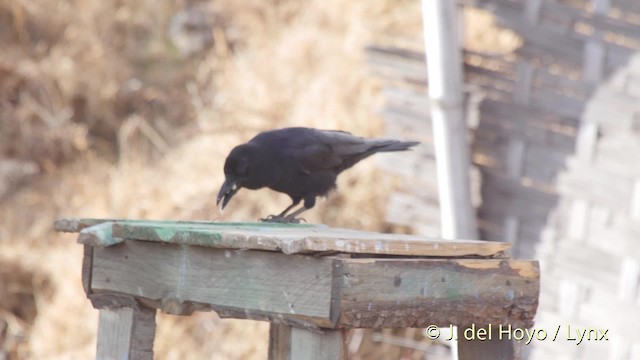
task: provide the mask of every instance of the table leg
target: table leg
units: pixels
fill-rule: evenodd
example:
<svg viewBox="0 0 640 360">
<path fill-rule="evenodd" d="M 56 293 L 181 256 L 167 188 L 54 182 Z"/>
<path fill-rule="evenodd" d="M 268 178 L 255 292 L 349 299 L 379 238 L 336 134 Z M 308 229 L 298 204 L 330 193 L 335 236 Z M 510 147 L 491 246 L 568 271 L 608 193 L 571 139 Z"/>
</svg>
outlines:
<svg viewBox="0 0 640 360">
<path fill-rule="evenodd" d="M 153 343 L 155 335 L 156 324 L 155 319 L 156 310 L 147 308 L 134 309 L 134 308 L 121 307 L 119 308 L 108 308 L 100 309 L 98 335 L 97 352 L 96 359 L 153 359 Z"/>
<path fill-rule="evenodd" d="M 317 360 L 338 360 L 346 358 L 343 337 L 343 332 L 340 330 L 320 330 L 316 331 L 293 327 L 286 325 L 272 323 L 270 328 L 269 351 L 269 360 L 298 360 L 302 359 Z"/>
</svg>

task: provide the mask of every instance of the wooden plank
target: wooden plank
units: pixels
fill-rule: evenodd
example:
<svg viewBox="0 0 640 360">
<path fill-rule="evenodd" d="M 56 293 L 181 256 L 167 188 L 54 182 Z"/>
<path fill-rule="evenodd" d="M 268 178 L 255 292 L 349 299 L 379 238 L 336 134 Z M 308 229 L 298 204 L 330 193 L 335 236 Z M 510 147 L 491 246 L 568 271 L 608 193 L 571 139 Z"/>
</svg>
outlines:
<svg viewBox="0 0 640 360">
<path fill-rule="evenodd" d="M 523 183 L 522 179 L 515 180 L 509 179 L 506 175 L 496 172 L 491 169 L 486 168 L 482 170 L 483 185 L 482 190 L 482 195 L 484 199 L 492 199 L 492 205 L 500 203 L 502 206 L 492 209 L 490 205 L 486 206 L 487 210 L 503 214 L 513 214 L 522 217 L 532 216 L 537 213 L 540 215 L 545 216 L 550 208 L 555 206 L 558 198 L 557 194 L 548 192 L 547 189 L 537 187 L 532 184 L 527 184 Z"/>
<path fill-rule="evenodd" d="M 533 108 L 529 106 L 525 106 L 507 102 L 498 101 L 490 99 L 484 99 L 480 106 L 480 110 L 483 115 L 483 122 L 488 121 L 503 123 L 503 126 L 510 128 L 512 127 L 519 128 L 511 122 L 522 121 L 529 127 L 524 129 L 527 135 L 531 130 L 539 128 L 545 129 L 553 134 L 562 135 L 569 139 L 574 137 L 580 123 L 579 119 L 574 117 L 563 117 L 555 113 Z"/>
<path fill-rule="evenodd" d="M 290 360 L 291 336 L 292 327 L 284 324 L 271 323 L 270 326 L 269 339 L 268 360 Z"/>
<path fill-rule="evenodd" d="M 93 247 L 91 246 L 85 245 L 83 251 L 83 260 L 81 273 L 83 288 L 87 297 L 91 292 L 91 277 L 93 265 Z"/>
<path fill-rule="evenodd" d="M 531 327 L 537 307 L 539 288 L 539 272 L 538 263 L 534 261 L 500 260 L 460 260 L 356 259 L 344 259 L 338 275 L 341 281 L 339 325 L 369 328 L 445 326 L 451 325 L 466 326 L 485 324 L 510 324 L 521 327 Z"/>
<path fill-rule="evenodd" d="M 343 337 L 343 332 L 340 330 L 333 330 L 311 331 L 294 327 L 291 330 L 291 348 L 290 359 L 293 360 L 337 360 L 346 359 L 346 356 Z"/>
<path fill-rule="evenodd" d="M 121 238 L 113 237 L 112 232 L 112 222 L 104 222 L 88 227 L 84 227 L 80 231 L 78 239 L 78 243 L 83 244 L 86 246 L 110 246 L 121 242 L 124 240 Z"/>
<path fill-rule="evenodd" d="M 79 233 L 83 229 L 104 223 L 111 222 L 146 223 L 166 223 L 169 221 L 162 220 L 141 220 L 119 219 L 107 218 L 103 219 L 97 218 L 63 218 L 55 220 L 54 224 L 54 230 L 61 232 L 66 232 Z M 211 224 L 211 221 L 170 221 L 172 223 L 183 225 Z M 243 224 L 241 223 L 227 223 L 230 224 Z"/>
<path fill-rule="evenodd" d="M 539 279 L 537 262 L 527 261 L 471 259 L 463 260 L 423 259 L 354 259 L 327 257 L 292 256 L 274 252 L 221 250 L 137 241 L 126 242 L 106 248 L 94 248 L 90 290 L 93 304 L 98 308 L 121 306 L 134 307 L 139 303 L 177 314 L 187 314 L 194 310 L 216 310 L 221 316 L 266 320 L 312 329 L 322 328 L 381 327 L 420 327 L 434 324 L 445 326 L 452 324 L 469 325 L 473 323 L 506 323 L 530 325 L 537 306 Z"/>
<path fill-rule="evenodd" d="M 54 225 L 54 229 L 59 232 L 66 232 L 77 233 L 85 228 L 107 222 L 116 221 L 116 219 L 102 219 L 80 218 L 63 218 L 55 220 Z"/>
<path fill-rule="evenodd" d="M 112 309 L 100 309 L 96 359 L 143 359 L 153 360 L 153 343 L 155 335 L 155 309 L 142 308 L 138 309 L 126 308 L 116 308 Z"/>
<path fill-rule="evenodd" d="M 350 236 L 320 237 L 316 238 L 310 237 L 304 239 L 294 253 L 301 253 L 309 251 L 316 252 L 334 252 L 372 254 L 414 256 L 447 257 L 464 257 L 469 256 L 502 257 L 509 248 L 511 244 L 474 241 L 470 240 L 462 241 L 436 241 L 423 237 L 401 236 L 391 238 L 381 234 L 361 239 L 354 239 Z"/>
<path fill-rule="evenodd" d="M 181 313 L 181 308 L 190 314 L 191 308 L 204 309 L 211 307 L 241 318 L 251 318 L 256 316 L 262 319 L 287 315 L 300 320 L 301 325 L 306 321 L 317 326 L 331 326 L 330 314 L 332 287 L 332 260 L 325 257 L 291 256 L 273 252 L 223 250 L 138 241 L 127 241 L 114 246 L 94 249 L 91 291 L 95 293 L 115 292 L 145 299 L 145 304 L 173 313 Z"/>
<path fill-rule="evenodd" d="M 448 241 L 421 236 L 377 233 L 335 228 L 319 227 L 262 227 L 258 225 L 245 226 L 241 225 L 227 226 L 223 223 L 188 227 L 165 224 L 113 223 L 113 236 L 123 238 L 178 244 L 195 245 L 220 248 L 230 248 L 280 251 L 287 254 L 318 252 L 333 252 L 417 256 L 457 257 L 464 256 L 489 256 L 502 255 L 511 245 L 503 243 L 489 243 L 481 241 L 467 240 Z"/>
<path fill-rule="evenodd" d="M 219 248 L 248 249 L 278 251 L 288 254 L 300 253 L 333 252 L 414 256 L 456 257 L 465 256 L 501 256 L 511 245 L 504 243 L 491 243 L 471 240 L 445 241 L 428 237 L 396 234 L 387 234 L 326 227 L 321 225 L 300 226 L 256 223 L 209 223 L 187 224 L 178 222 L 141 221 L 115 221 L 109 234 L 107 223 L 97 227 L 83 228 L 84 234 L 79 238 L 79 242 L 95 246 L 109 246 L 117 243 L 122 239 L 131 239 L 160 242 L 172 244 L 195 245 Z"/>
</svg>

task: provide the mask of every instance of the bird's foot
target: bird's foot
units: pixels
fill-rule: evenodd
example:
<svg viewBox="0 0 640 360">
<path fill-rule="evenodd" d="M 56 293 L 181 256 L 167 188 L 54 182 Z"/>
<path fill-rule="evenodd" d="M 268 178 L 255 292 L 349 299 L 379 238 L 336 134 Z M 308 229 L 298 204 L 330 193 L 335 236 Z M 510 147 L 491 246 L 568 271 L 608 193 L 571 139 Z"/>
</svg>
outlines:
<svg viewBox="0 0 640 360">
<path fill-rule="evenodd" d="M 307 221 L 303 218 L 297 218 L 289 216 L 274 215 L 270 215 L 265 218 L 261 218 L 260 220 L 261 222 L 278 223 L 282 223 L 286 224 L 289 223 L 298 224 L 302 221 L 306 222 Z"/>
</svg>

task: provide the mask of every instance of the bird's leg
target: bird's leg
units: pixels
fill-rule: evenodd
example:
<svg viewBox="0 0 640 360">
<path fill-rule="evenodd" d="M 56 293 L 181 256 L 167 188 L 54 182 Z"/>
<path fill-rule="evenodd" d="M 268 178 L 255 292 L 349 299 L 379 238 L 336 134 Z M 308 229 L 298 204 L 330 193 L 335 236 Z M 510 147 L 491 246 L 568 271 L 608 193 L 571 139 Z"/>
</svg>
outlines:
<svg viewBox="0 0 640 360">
<path fill-rule="evenodd" d="M 292 204 L 289 206 L 283 211 L 278 215 L 275 217 L 285 217 L 286 214 L 294 207 L 300 203 L 301 199 L 297 199 L 299 200 L 294 200 Z"/>
<path fill-rule="evenodd" d="M 296 220 L 296 216 L 309 209 L 304 206 L 291 213 L 284 218 L 287 219 L 287 222 L 293 222 L 298 223 L 301 221 L 299 220 L 304 220 L 303 218 L 297 219 Z"/>
<path fill-rule="evenodd" d="M 259 219 L 263 222 L 284 223 L 300 223 L 301 220 L 306 222 L 306 220 L 302 218 L 296 218 L 296 216 L 305 211 L 309 209 L 303 206 L 292 213 L 288 215 L 284 216 L 280 215 L 271 215 L 263 219 Z"/>
<path fill-rule="evenodd" d="M 288 216 L 286 216 L 287 212 L 288 212 L 294 207 L 300 203 L 302 199 L 300 198 L 294 198 L 291 200 L 293 200 L 292 204 L 279 214 L 277 215 L 270 215 L 265 218 L 260 219 L 260 221 L 265 222 L 291 222 L 287 220 Z"/>
<path fill-rule="evenodd" d="M 302 220 L 307 221 L 302 218 L 296 218 L 296 215 L 297 216 L 303 212 L 312 208 L 315 206 L 316 199 L 315 195 L 310 195 L 305 198 L 305 199 L 303 207 L 300 208 L 285 217 L 286 221 L 287 222 L 294 223 L 298 223 Z"/>
</svg>

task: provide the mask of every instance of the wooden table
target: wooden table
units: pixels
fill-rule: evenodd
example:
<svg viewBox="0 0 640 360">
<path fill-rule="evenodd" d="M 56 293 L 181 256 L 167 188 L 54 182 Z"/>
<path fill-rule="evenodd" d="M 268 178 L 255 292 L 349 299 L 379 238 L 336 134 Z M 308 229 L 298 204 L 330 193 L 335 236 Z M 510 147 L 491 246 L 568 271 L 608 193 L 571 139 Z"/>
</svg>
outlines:
<svg viewBox="0 0 640 360">
<path fill-rule="evenodd" d="M 132 359 L 152 359 L 156 309 L 169 314 L 188 315 L 195 311 L 215 311 L 222 317 L 271 321 L 269 359 L 344 359 L 342 330 L 350 328 L 386 328 L 399 327 L 458 326 L 460 359 L 513 359 L 513 342 L 495 336 L 489 341 L 467 341 L 462 336 L 465 329 L 509 324 L 514 328 L 531 328 L 538 303 L 539 285 L 539 267 L 536 261 L 508 259 L 507 252 L 509 245 L 504 243 L 471 241 L 447 241 L 415 236 L 385 234 L 332 228 L 321 225 L 294 224 L 192 222 L 97 219 L 61 219 L 54 224 L 57 231 L 79 232 L 78 242 L 85 246 L 82 276 L 85 291 L 94 307 L 100 310 L 97 352 L 97 358 Z"/>
</svg>

